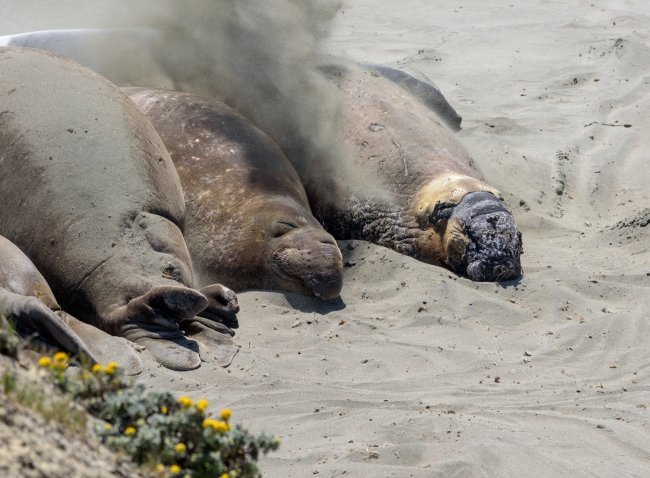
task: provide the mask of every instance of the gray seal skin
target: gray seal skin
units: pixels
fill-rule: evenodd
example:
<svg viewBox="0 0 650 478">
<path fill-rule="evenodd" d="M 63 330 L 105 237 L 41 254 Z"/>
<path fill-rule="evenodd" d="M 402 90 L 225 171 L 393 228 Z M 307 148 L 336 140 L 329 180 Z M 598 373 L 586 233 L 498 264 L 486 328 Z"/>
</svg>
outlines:
<svg viewBox="0 0 650 478">
<path fill-rule="evenodd" d="M 338 296 L 342 286 L 342 257 L 334 238 L 326 232 L 312 215 L 303 186 L 291 165 L 279 148 L 266 134 L 225 104 L 201 96 L 165 90 L 132 88 L 125 91 L 151 122 L 163 141 L 177 169 L 184 191 L 187 211 L 185 237 L 192 258 L 196 285 L 225 281 L 236 291 L 248 289 L 268 289 L 288 291 L 330 299 Z"/>
<path fill-rule="evenodd" d="M 0 198 L 0 233 L 20 248 L 36 266 L 67 313 L 112 335 L 121 336 L 146 347 L 159 362 L 169 368 L 183 370 L 200 366 L 197 342 L 188 339 L 182 329 L 191 327 L 191 331 L 224 347 L 231 360 L 238 348 L 230 339 L 230 331 L 215 317 L 234 322 L 238 306 L 233 291 L 217 285 L 207 287 L 200 292 L 191 289 L 191 262 L 182 234 L 185 212 L 182 190 L 172 162 L 152 126 L 129 99 L 111 83 L 78 63 L 34 48 L 0 48 Z"/>
<path fill-rule="evenodd" d="M 57 346 L 74 355 L 85 355 L 95 363 L 105 364 L 113 360 L 129 375 L 139 374 L 142 369 L 142 361 L 124 338 L 114 337 L 78 320 L 62 311 L 46 281 L 33 264 L 17 247 L 5 238 L 0 235 L 0 315 L 15 321 L 17 329 L 22 335 L 27 336 L 36 333 L 52 345 Z"/>
<path fill-rule="evenodd" d="M 522 251 L 521 235 L 512 216 L 503 203 L 499 192 L 487 184 L 471 158 L 435 114 L 402 87 L 373 70 L 337 65 L 327 65 L 319 68 L 341 91 L 341 103 L 338 127 L 341 139 L 352 152 L 360 174 L 373 178 L 389 197 L 371 197 L 347 185 L 332 182 L 323 187 L 322 172 L 316 167 L 307 168 L 302 177 L 315 215 L 337 239 L 363 239 L 388 247 L 426 262 L 444 266 L 475 281 L 503 281 L 517 279 L 521 274 L 520 255 Z"/>
</svg>

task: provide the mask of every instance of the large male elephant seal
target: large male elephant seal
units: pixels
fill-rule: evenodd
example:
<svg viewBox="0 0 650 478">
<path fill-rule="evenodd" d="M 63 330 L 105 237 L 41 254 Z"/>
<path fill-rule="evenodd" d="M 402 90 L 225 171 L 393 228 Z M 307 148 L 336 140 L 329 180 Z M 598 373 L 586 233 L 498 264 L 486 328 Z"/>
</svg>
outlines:
<svg viewBox="0 0 650 478">
<path fill-rule="evenodd" d="M 520 254 L 522 250 L 521 237 L 514 220 L 500 199 L 500 193 L 488 185 L 468 154 L 445 127 L 441 125 L 437 116 L 403 89 L 370 69 L 328 65 L 321 70 L 338 86 L 342 96 L 338 128 L 341 138 L 354 154 L 357 166 L 363 175 L 371 177 L 388 191 L 387 198 L 373 198 L 351 186 L 332 192 L 334 184 L 324 186 L 321 171 L 316 165 L 306 168 L 302 178 L 315 214 L 337 239 L 364 239 L 431 263 L 443 265 L 476 281 L 495 281 L 516 279 L 521 275 Z"/>
<path fill-rule="evenodd" d="M 0 233 L 19 247 L 31 260 L 47 281 L 66 312 L 113 335 L 121 336 L 145 346 L 160 363 L 175 370 L 199 367 L 198 344 L 184 336 L 182 329 L 201 334 L 202 342 L 225 347 L 226 353 L 219 362 L 230 360 L 237 349 L 228 336 L 224 345 L 223 325 L 210 319 L 220 317 L 232 325 L 238 308 L 233 292 L 221 286 L 208 286 L 200 292 L 191 289 L 191 262 L 182 236 L 185 209 L 181 187 L 171 159 L 152 126 L 129 99 L 112 84 L 87 68 L 60 56 L 34 49 L 9 47 L 0 49 Z M 200 312 L 210 318 L 196 317 Z"/>
<path fill-rule="evenodd" d="M 166 90 L 127 88 L 126 92 L 150 120 L 163 141 L 177 169 L 184 191 L 187 211 L 185 237 L 193 262 L 196 282 L 200 285 L 227 280 L 236 291 L 253 288 L 275 289 L 301 293 L 328 299 L 338 296 L 342 286 L 342 256 L 333 237 L 327 233 L 312 215 L 303 186 L 290 163 L 271 139 L 251 123 L 225 104 L 200 96 Z"/>
<path fill-rule="evenodd" d="M 33 264 L 17 247 L 5 238 L 0 235 L 0 315 L 14 320 L 18 331 L 25 335 L 36 333 L 54 346 L 59 346 L 74 355 L 84 354 L 94 362 L 104 364 L 114 360 L 130 375 L 140 373 L 142 366 L 141 360 L 125 339 L 112 336 L 78 320 L 62 311 L 46 281 Z"/>
</svg>

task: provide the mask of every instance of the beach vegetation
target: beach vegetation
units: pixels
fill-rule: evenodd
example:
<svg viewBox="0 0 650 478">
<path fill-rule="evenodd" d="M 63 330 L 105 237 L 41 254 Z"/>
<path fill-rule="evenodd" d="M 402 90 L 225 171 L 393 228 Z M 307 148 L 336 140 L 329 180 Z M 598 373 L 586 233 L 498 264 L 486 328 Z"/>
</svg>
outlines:
<svg viewBox="0 0 650 478">
<path fill-rule="evenodd" d="M 90 427 L 99 440 L 113 450 L 129 455 L 146 476 L 197 478 L 251 478 L 262 477 L 256 462 L 260 454 L 279 449 L 280 439 L 267 434 L 253 435 L 240 425 L 231 423 L 232 412 L 225 408 L 218 411 L 218 419 L 212 418 L 208 411 L 209 403 L 205 398 L 195 402 L 189 397 L 175 397 L 171 392 L 162 390 L 147 391 L 144 384 L 125 376 L 122 369 L 113 361 L 105 365 L 91 364 L 86 360 L 73 361 L 65 352 L 58 352 L 51 356 L 40 357 L 36 365 L 47 384 L 19 385 L 14 371 L 7 371 L 1 376 L 0 384 L 8 397 L 41 413 L 44 418 L 63 424 L 74 430 L 87 430 L 88 414 L 96 418 L 90 421 Z M 0 350 L 4 355 L 16 356 L 20 341 L 13 328 L 0 325 Z M 44 391 L 52 386 L 58 390 L 58 394 Z"/>
</svg>

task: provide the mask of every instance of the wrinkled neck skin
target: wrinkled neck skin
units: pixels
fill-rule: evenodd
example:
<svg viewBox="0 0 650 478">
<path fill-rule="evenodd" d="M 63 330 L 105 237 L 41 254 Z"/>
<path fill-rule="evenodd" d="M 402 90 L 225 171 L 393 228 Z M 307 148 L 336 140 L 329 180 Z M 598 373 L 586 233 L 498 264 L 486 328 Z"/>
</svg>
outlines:
<svg viewBox="0 0 650 478">
<path fill-rule="evenodd" d="M 342 204 L 335 207 L 335 211 L 327 213 L 321 212 L 327 229 L 336 237 L 343 240 L 355 239 L 368 241 L 394 250 L 408 256 L 419 258 L 418 243 L 426 233 L 422 230 L 408 207 L 373 199 L 361 199 L 355 196 L 348 196 Z"/>
<path fill-rule="evenodd" d="M 327 211 L 321 210 L 320 215 L 326 219 L 326 227 L 336 237 L 343 239 L 356 239 L 369 241 L 431 264 L 443 266 L 476 281 L 499 281 L 512 280 L 521 276 L 520 256 L 523 251 L 521 237 L 513 217 L 506 208 L 497 191 L 477 180 L 466 176 L 448 174 L 423 185 L 406 206 L 350 196 L 343 203 Z"/>
</svg>

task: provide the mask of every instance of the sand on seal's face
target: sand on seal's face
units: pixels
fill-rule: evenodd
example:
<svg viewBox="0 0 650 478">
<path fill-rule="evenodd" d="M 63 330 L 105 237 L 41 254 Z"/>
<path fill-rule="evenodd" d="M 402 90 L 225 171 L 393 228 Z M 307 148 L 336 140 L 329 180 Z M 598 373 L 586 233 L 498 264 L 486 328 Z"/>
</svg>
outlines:
<svg viewBox="0 0 650 478">
<path fill-rule="evenodd" d="M 528 0 L 504 2 L 417 1 L 353 0 L 338 15 L 330 43 L 332 52 L 363 61 L 414 67 L 432 78 L 463 118 L 463 130 L 457 134 L 488 179 L 503 195 L 525 237 L 524 276 L 517 284 L 480 284 L 366 243 L 342 244 L 346 276 L 340 302 L 322 305 L 290 295 L 249 291 L 240 295 L 238 343 L 243 346 L 229 372 L 206 363 L 196 372 L 178 373 L 163 370 L 148 361 L 142 377 L 153 386 L 170 386 L 180 394 L 209 398 L 212 412 L 229 405 L 234 417 L 256 431 L 265 430 L 283 435 L 282 449 L 259 462 L 266 477 L 343 476 L 347 477 L 406 476 L 645 476 L 650 465 L 649 409 L 650 365 L 649 254 L 648 169 L 650 88 L 646 79 L 650 66 L 650 3 L 613 0 L 553 3 Z M 0 4 L 0 34 L 50 27 L 18 11 L 18 1 Z"/>
</svg>

